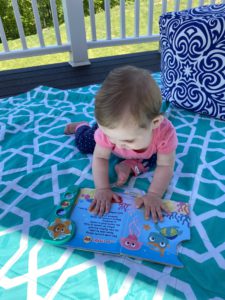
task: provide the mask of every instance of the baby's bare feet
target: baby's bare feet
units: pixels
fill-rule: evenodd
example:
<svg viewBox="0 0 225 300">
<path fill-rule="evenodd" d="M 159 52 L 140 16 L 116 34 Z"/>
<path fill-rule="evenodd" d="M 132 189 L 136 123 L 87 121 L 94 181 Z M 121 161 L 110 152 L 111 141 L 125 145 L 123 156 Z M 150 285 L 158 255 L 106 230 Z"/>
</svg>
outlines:
<svg viewBox="0 0 225 300">
<path fill-rule="evenodd" d="M 117 174 L 117 183 L 115 183 L 119 186 L 120 186 L 126 183 L 132 170 L 130 166 L 125 163 L 125 161 L 123 161 L 121 162 L 115 166 L 115 170 Z"/>
<path fill-rule="evenodd" d="M 67 124 L 64 130 L 64 134 L 69 135 L 74 134 L 78 126 L 83 125 L 88 125 L 88 123 L 86 122 L 75 122 Z"/>
</svg>

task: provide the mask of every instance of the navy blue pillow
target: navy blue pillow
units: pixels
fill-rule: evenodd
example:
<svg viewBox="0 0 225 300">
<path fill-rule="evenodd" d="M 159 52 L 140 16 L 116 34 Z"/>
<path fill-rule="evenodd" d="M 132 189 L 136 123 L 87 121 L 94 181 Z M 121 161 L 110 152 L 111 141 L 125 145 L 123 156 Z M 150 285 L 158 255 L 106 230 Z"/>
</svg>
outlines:
<svg viewBox="0 0 225 300">
<path fill-rule="evenodd" d="M 159 21 L 160 31 L 161 55 L 162 89 L 162 95 L 164 99 L 171 102 L 177 106 L 199 113 L 225 120 L 225 4 L 219 5 L 210 5 L 178 12 L 165 13 L 161 16 Z"/>
</svg>

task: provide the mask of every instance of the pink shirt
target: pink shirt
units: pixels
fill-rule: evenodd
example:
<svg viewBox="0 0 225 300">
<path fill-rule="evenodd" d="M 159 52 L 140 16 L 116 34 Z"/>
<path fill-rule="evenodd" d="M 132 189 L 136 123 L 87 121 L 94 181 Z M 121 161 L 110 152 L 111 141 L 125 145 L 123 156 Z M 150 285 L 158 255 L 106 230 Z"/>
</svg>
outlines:
<svg viewBox="0 0 225 300">
<path fill-rule="evenodd" d="M 129 149 L 123 149 L 118 147 L 110 141 L 108 137 L 104 134 L 99 127 L 95 132 L 94 137 L 97 144 L 105 148 L 110 148 L 113 153 L 117 156 L 126 159 L 146 159 L 150 158 L 153 154 L 157 153 L 164 154 L 168 154 L 175 150 L 177 146 L 177 138 L 175 129 L 169 120 L 165 118 L 162 122 L 159 127 L 153 130 L 152 140 L 147 149 L 142 152 L 137 151 Z"/>
</svg>

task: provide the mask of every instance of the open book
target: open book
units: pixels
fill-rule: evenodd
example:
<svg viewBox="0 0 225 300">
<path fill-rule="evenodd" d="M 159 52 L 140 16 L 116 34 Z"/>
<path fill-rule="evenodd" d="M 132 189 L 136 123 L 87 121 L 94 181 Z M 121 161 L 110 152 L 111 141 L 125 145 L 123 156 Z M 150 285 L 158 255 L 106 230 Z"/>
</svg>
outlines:
<svg viewBox="0 0 225 300">
<path fill-rule="evenodd" d="M 177 245 L 182 241 L 190 239 L 190 231 L 189 224 L 190 222 L 189 211 L 187 203 L 168 200 L 164 202 L 171 212 L 170 214 L 164 214 L 164 218 L 163 222 L 154 223 L 151 218 L 147 221 L 144 217 L 144 208 L 137 209 L 135 205 L 135 197 L 141 196 L 140 192 L 132 190 L 125 191 L 118 193 L 121 197 L 122 203 L 113 203 L 110 212 L 101 217 L 91 214 L 88 209 L 94 196 L 94 189 L 85 188 L 80 190 L 75 186 L 69 188 L 65 194 L 59 206 L 56 210 L 55 214 L 46 231 L 45 238 L 49 242 L 82 250 L 108 253 L 116 255 L 123 255 L 179 267 L 183 266 L 177 256 Z"/>
</svg>

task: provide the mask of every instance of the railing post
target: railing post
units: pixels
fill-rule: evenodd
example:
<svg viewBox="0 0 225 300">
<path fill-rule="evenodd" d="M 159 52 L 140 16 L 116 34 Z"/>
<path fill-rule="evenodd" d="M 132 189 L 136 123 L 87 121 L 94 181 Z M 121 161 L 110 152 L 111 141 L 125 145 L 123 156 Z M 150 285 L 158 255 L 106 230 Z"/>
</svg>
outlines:
<svg viewBox="0 0 225 300">
<path fill-rule="evenodd" d="M 63 0 L 64 17 L 67 33 L 68 40 L 71 45 L 70 58 L 69 62 L 73 67 L 78 66 L 86 65 L 90 64 L 88 57 L 88 51 L 86 38 L 85 25 L 83 7 L 83 0 Z"/>
</svg>

